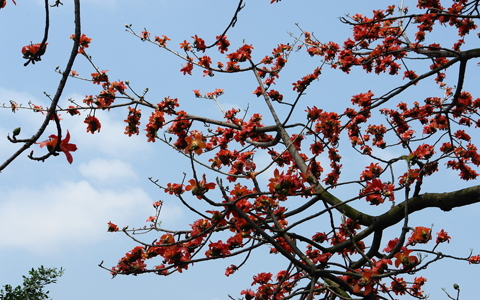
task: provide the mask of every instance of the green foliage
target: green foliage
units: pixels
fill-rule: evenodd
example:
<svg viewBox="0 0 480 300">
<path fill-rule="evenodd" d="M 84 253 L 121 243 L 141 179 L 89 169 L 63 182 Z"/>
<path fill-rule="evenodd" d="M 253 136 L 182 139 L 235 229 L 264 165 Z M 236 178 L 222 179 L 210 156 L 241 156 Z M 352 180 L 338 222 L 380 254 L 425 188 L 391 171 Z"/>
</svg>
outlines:
<svg viewBox="0 0 480 300">
<path fill-rule="evenodd" d="M 4 290 L 0 290 L 0 300 L 39 300 L 50 299 L 48 296 L 49 291 L 44 291 L 43 289 L 47 284 L 56 283 L 56 277 L 57 278 L 63 275 L 64 270 L 61 267 L 59 271 L 55 268 L 45 268 L 42 266 L 36 270 L 32 268 L 29 272 L 29 276 L 23 276 L 23 286 L 18 286 L 14 288 L 8 284 L 3 286 Z"/>
</svg>

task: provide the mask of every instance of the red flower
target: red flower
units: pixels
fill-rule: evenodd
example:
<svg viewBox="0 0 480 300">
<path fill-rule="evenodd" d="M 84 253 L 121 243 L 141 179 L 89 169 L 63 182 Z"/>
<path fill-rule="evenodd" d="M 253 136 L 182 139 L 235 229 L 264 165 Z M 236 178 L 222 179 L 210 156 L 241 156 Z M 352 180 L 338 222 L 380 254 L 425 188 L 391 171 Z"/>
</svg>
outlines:
<svg viewBox="0 0 480 300">
<path fill-rule="evenodd" d="M 150 36 L 150 33 L 147 31 L 142 31 L 141 34 L 141 39 L 144 40 L 148 40 Z"/>
<path fill-rule="evenodd" d="M 191 37 L 195 40 L 194 41 L 193 46 L 198 50 L 205 52 L 206 47 L 205 43 L 203 39 L 198 37 L 197 35 Z"/>
<path fill-rule="evenodd" d="M 196 97 L 198 98 L 203 96 L 200 94 L 200 90 L 193 90 L 193 91 L 195 95 L 195 97 Z"/>
<path fill-rule="evenodd" d="M 446 232 L 442 229 L 441 231 L 437 233 L 437 237 L 436 241 L 437 245 L 439 243 L 447 242 L 448 244 L 451 238 L 448 234 L 447 232 Z"/>
<path fill-rule="evenodd" d="M 108 70 L 104 70 L 97 73 L 91 73 L 93 83 L 96 84 L 100 84 L 100 82 L 108 82 L 108 75 L 105 73 L 109 71 Z"/>
<path fill-rule="evenodd" d="M 188 62 L 180 71 L 185 75 L 187 74 L 192 75 L 193 65 L 191 62 Z"/>
<path fill-rule="evenodd" d="M 76 107 L 71 105 L 70 105 L 67 110 L 67 114 L 68 113 L 73 116 L 74 115 L 78 115 L 76 114 L 80 115 L 80 113 Z"/>
<path fill-rule="evenodd" d="M 126 120 L 123 121 L 127 123 L 127 125 L 124 133 L 128 135 L 128 136 L 132 136 L 134 134 L 139 134 L 139 128 L 141 115 L 141 111 L 142 110 L 133 108 L 129 107 L 128 106 L 129 112 Z"/>
<path fill-rule="evenodd" d="M 219 241 L 215 243 L 210 242 L 209 246 L 209 250 L 206 251 L 205 256 L 209 258 L 212 257 L 222 257 L 224 258 L 231 253 L 229 249 L 229 245 L 226 243 L 221 242 L 223 241 Z"/>
<path fill-rule="evenodd" d="M 97 118 L 93 116 L 89 116 L 85 119 L 84 123 L 88 124 L 87 128 L 87 132 L 91 132 L 92 134 L 96 131 L 100 132 L 101 124 Z"/>
<path fill-rule="evenodd" d="M 387 247 L 382 250 L 386 252 L 391 252 L 397 244 L 399 239 L 397 238 L 394 239 L 389 241 Z"/>
<path fill-rule="evenodd" d="M 212 182 L 210 183 L 206 183 L 206 176 L 204 173 L 202 181 L 198 182 L 194 179 L 189 180 L 190 184 L 185 187 L 186 192 L 191 190 L 193 195 L 196 195 L 198 199 L 199 199 L 203 198 L 201 196 L 206 193 L 209 189 L 214 189 L 216 185 Z"/>
<path fill-rule="evenodd" d="M 158 46 L 164 47 L 166 46 L 166 42 L 170 40 L 167 36 L 163 35 L 162 34 L 162 38 L 161 38 L 157 36 L 155 36 L 155 41 L 160 45 Z"/>
<path fill-rule="evenodd" d="M 407 283 L 401 278 L 393 277 L 394 279 L 391 284 L 391 290 L 397 295 L 405 295 L 405 294 L 407 291 Z"/>
<path fill-rule="evenodd" d="M 322 243 L 327 240 L 328 240 L 328 238 L 326 234 L 322 232 L 318 232 L 320 233 L 317 233 L 312 236 L 312 240 L 318 243 Z"/>
<path fill-rule="evenodd" d="M 127 88 L 123 81 L 115 81 L 111 83 L 112 87 L 121 93 L 123 93 L 126 88 L 127 90 Z"/>
<path fill-rule="evenodd" d="M 371 293 L 373 284 L 374 282 L 371 278 L 372 273 L 368 271 L 364 273 L 363 277 L 362 277 L 358 280 L 357 284 L 353 286 L 353 292 L 355 293 L 359 293 L 363 288 L 363 295 L 365 296 Z"/>
<path fill-rule="evenodd" d="M 157 217 L 155 216 L 151 216 L 147 218 L 146 222 L 156 222 Z"/>
<path fill-rule="evenodd" d="M 230 59 L 231 62 L 244 62 L 250 59 L 253 48 L 251 45 L 248 45 L 244 44 L 243 46 L 238 49 L 238 50 L 227 55 L 227 58 Z"/>
<path fill-rule="evenodd" d="M 394 200 L 394 194 L 393 192 L 394 188 L 393 184 L 387 183 L 388 184 L 383 183 L 380 179 L 374 179 L 370 182 L 367 182 L 365 188 L 361 191 L 361 195 L 366 195 L 366 200 L 370 202 L 373 205 L 378 205 L 384 202 L 384 199 L 387 198 L 392 201 Z"/>
<path fill-rule="evenodd" d="M 21 52 L 24 56 L 24 58 L 31 58 L 35 56 L 39 57 L 45 53 L 46 47 L 48 44 L 49 43 L 45 43 L 43 47 L 40 50 L 41 43 L 36 43 L 38 44 L 32 44 L 22 47 Z"/>
<path fill-rule="evenodd" d="M 410 155 L 412 155 L 418 159 L 427 160 L 435 153 L 434 148 L 432 145 L 424 144 L 422 144 L 417 147 L 417 149 Z"/>
<path fill-rule="evenodd" d="M 226 36 L 217 36 L 216 39 L 218 40 L 216 44 L 217 46 L 218 44 L 219 50 L 222 54 L 223 53 L 226 51 L 228 51 L 228 47 L 230 46 L 230 42 L 228 41 Z"/>
<path fill-rule="evenodd" d="M 202 154 L 203 150 L 207 146 L 205 142 L 204 143 L 202 134 L 197 132 L 193 135 L 191 135 L 185 138 L 185 142 L 186 141 L 188 145 L 186 149 L 184 150 L 188 153 L 194 152 L 198 155 Z"/>
<path fill-rule="evenodd" d="M 253 280 L 252 285 L 255 284 L 265 284 L 271 281 L 273 275 L 270 273 L 262 272 L 264 273 L 260 273 L 253 277 Z"/>
<path fill-rule="evenodd" d="M 418 226 L 419 227 L 415 227 L 415 229 L 408 241 L 407 245 L 414 245 L 417 243 L 427 243 L 430 239 L 431 241 L 431 229 L 429 228 Z"/>
<path fill-rule="evenodd" d="M 469 258 L 468 259 L 469 263 L 472 264 L 480 264 L 480 255 L 475 255 L 477 256 L 472 256 Z"/>
<path fill-rule="evenodd" d="M 404 76 L 403 79 L 407 78 L 411 80 L 413 80 L 417 78 L 419 76 L 414 72 L 416 71 L 409 70 L 404 72 Z"/>
<path fill-rule="evenodd" d="M 225 272 L 225 274 L 227 277 L 235 272 L 238 268 L 238 267 L 232 264 L 229 268 L 228 266 Z"/>
<path fill-rule="evenodd" d="M 223 91 L 225 90 L 221 89 L 216 88 L 214 92 L 207 93 L 205 94 L 206 98 L 214 99 L 213 98 L 213 97 L 220 96 L 225 92 Z M 196 95 L 197 95 L 196 91 L 198 90 L 194 90 L 195 94 Z"/>
<path fill-rule="evenodd" d="M 81 34 L 81 35 L 79 39 L 79 48 L 78 53 L 84 53 L 84 49 L 89 47 L 89 43 L 90 44 L 92 39 L 87 37 L 85 34 Z M 75 34 L 72 34 L 70 37 L 70 39 L 74 39 L 75 38 Z"/>
<path fill-rule="evenodd" d="M 251 290 L 242 290 L 240 294 L 243 295 L 245 295 L 245 299 L 248 300 L 250 300 L 254 298 L 255 297 L 255 293 Z"/>
<path fill-rule="evenodd" d="M 185 40 L 181 43 L 180 42 L 180 47 L 185 51 L 189 51 L 191 50 L 190 43 Z"/>
<path fill-rule="evenodd" d="M 110 232 L 115 232 L 119 230 L 118 226 L 110 222 L 106 223 L 108 224 L 108 228 L 107 231 Z"/>
<path fill-rule="evenodd" d="M 402 250 L 393 256 L 396 258 L 395 263 L 394 263 L 397 268 L 402 264 L 403 265 L 405 269 L 410 269 L 416 266 L 419 262 L 417 256 L 411 255 L 410 257 L 410 253 L 413 251 L 403 247 L 402 246 Z"/>
<path fill-rule="evenodd" d="M 171 195 L 179 195 L 183 193 L 183 184 L 167 183 L 167 188 L 165 188 L 165 192 L 170 194 Z"/>
<path fill-rule="evenodd" d="M 303 188 L 303 184 L 298 176 L 293 176 L 288 174 L 284 174 L 284 172 L 280 173 L 278 169 L 274 169 L 274 177 L 269 179 L 270 183 L 268 185 L 270 192 L 279 194 L 280 195 L 293 195 L 297 191 Z"/>
<path fill-rule="evenodd" d="M 70 164 L 73 162 L 73 158 L 70 152 L 73 152 L 77 150 L 77 146 L 74 144 L 69 144 L 70 136 L 68 130 L 65 138 L 60 141 L 60 145 L 59 150 L 63 152 L 66 156 L 67 160 Z M 56 135 L 50 135 L 48 140 L 44 141 L 40 143 L 40 147 L 42 147 L 47 146 L 47 150 L 51 151 L 55 148 L 57 144 L 58 138 Z"/>
<path fill-rule="evenodd" d="M 326 263 L 328 260 L 332 255 L 331 253 L 322 253 L 318 250 L 316 249 L 312 249 L 312 247 L 310 245 L 306 247 L 308 248 L 305 253 L 306 253 L 307 257 L 315 264 L 322 263 Z"/>
<path fill-rule="evenodd" d="M 383 169 L 378 163 L 370 163 L 370 165 L 366 167 L 366 168 L 361 174 L 360 179 L 363 180 L 370 180 L 375 178 L 382 173 Z"/>
</svg>

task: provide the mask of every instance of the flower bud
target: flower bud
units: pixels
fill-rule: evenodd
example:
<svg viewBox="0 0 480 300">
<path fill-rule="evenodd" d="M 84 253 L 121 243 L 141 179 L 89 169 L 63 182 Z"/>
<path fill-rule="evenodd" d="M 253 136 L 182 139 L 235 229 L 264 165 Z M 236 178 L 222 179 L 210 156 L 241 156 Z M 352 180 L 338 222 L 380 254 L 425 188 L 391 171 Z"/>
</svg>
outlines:
<svg viewBox="0 0 480 300">
<path fill-rule="evenodd" d="M 13 131 L 13 135 L 14 137 L 20 134 L 21 130 L 21 128 L 19 127 L 15 128 Z"/>
</svg>

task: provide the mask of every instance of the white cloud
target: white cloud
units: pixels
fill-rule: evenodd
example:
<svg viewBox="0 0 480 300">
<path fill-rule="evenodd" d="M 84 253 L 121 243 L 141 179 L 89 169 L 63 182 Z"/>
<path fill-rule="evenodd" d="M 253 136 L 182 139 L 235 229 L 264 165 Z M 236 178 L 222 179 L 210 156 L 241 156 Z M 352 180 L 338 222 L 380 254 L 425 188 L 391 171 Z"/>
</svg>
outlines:
<svg viewBox="0 0 480 300">
<path fill-rule="evenodd" d="M 79 182 L 64 182 L 54 185 L 49 185 L 40 190 L 17 188 L 11 191 L 4 191 L 3 201 L 0 205 L 0 248 L 23 248 L 42 253 L 59 251 L 65 244 L 76 245 L 96 242 L 104 236 L 108 220 L 124 225 L 129 217 L 147 216 L 153 212 L 151 205 L 152 201 L 146 193 L 138 188 L 118 188 L 114 190 L 96 190 L 86 181 Z"/>
<path fill-rule="evenodd" d="M 176 205 L 172 205 L 164 202 L 159 218 L 159 220 L 161 223 L 161 228 L 169 229 L 176 228 L 179 226 L 178 221 L 184 216 L 183 211 L 181 207 Z M 184 226 L 184 224 L 181 225 Z"/>
<path fill-rule="evenodd" d="M 27 105 L 28 101 L 30 101 L 30 100 L 34 102 L 34 98 L 30 93 L 24 92 L 20 92 L 1 87 L 0 88 L 0 96 L 2 100 L 2 102 L 6 104 L 6 105 L 10 105 L 8 101 L 13 100 L 19 104 Z"/>
<path fill-rule="evenodd" d="M 121 161 L 117 159 L 101 159 L 97 158 L 89 161 L 88 163 L 83 163 L 79 166 L 79 170 L 83 176 L 88 178 L 93 181 L 103 183 L 107 182 L 110 183 L 114 183 L 120 180 L 125 179 L 137 179 L 138 177 L 133 169 L 130 164 Z"/>
</svg>

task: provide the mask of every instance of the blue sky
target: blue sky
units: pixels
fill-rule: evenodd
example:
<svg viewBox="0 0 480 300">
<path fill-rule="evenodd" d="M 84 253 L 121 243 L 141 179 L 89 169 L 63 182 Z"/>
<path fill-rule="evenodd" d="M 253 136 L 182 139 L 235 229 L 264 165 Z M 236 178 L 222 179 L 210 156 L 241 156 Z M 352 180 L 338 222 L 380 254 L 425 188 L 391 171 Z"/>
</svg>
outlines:
<svg viewBox="0 0 480 300">
<path fill-rule="evenodd" d="M 83 123 L 84 113 L 79 117 L 63 116 L 62 124 L 79 148 L 74 154 L 74 163 L 69 166 L 62 154 L 43 163 L 31 161 L 24 154 L 0 174 L 0 266 L 0 284 L 18 284 L 29 269 L 40 265 L 65 268 L 66 272 L 56 285 L 49 287 L 53 299 L 137 299 L 145 297 L 152 299 L 189 299 L 193 296 L 200 300 L 227 299 L 227 293 L 237 298 L 240 290 L 248 288 L 254 274 L 277 264 L 279 260 L 264 250 L 252 257 L 252 263 L 227 279 L 223 274 L 226 266 L 239 262 L 221 260 L 195 266 L 182 274 L 165 277 L 150 275 L 112 277 L 97 266 L 103 259 L 109 267 L 136 244 L 125 236 L 106 232 L 106 222 L 111 221 L 122 226 L 143 226 L 146 218 L 154 213 L 151 203 L 161 199 L 166 201 L 162 212 L 162 227 L 184 230 L 193 220 L 187 210 L 173 198 L 168 198 L 149 182 L 148 177 L 165 182 L 180 181 L 189 169 L 189 162 L 161 143 L 147 143 L 144 135 L 128 137 L 123 134 L 126 110 L 98 113 L 103 125 L 100 134 L 87 134 Z M 148 96 L 154 102 L 166 96 L 177 97 L 187 111 L 220 119 L 221 114 L 214 102 L 194 98 L 192 89 L 209 92 L 222 87 L 226 92 L 220 99 L 224 107 L 250 108 L 250 113 L 263 111 L 252 92 L 255 88 L 255 79 L 249 74 L 203 78 L 199 70 L 194 70 L 194 76 L 184 76 L 178 71 L 184 62 L 148 43 L 143 43 L 125 31 L 124 24 L 132 24 L 137 33 L 146 28 L 154 35 L 168 35 L 173 46 L 196 34 L 211 42 L 227 25 L 236 6 L 236 1 L 207 0 L 200 3 L 192 0 L 166 1 L 84 0 L 82 4 L 83 32 L 93 39 L 88 52 L 101 70 L 109 70 L 110 79 L 128 80 L 137 91 L 149 88 Z M 49 101 L 43 93 L 54 94 L 60 76 L 54 72 L 55 66 L 64 67 L 72 44 L 69 37 L 73 32 L 72 2 L 64 1 L 63 7 L 51 9 L 51 29 L 47 54 L 36 64 L 24 68 L 20 50 L 23 45 L 40 42 L 43 35 L 43 0 L 18 0 L 15 7 L 10 1 L 0 13 L 1 40 L 0 49 L 0 104 L 12 100 L 25 105 L 30 101 L 47 107 Z M 332 40 L 340 43 L 350 35 L 348 26 L 340 24 L 338 18 L 348 13 L 365 13 L 383 6 L 388 1 L 326 1 L 286 0 L 271 6 L 268 0 L 249 0 L 240 14 L 237 24 L 228 34 L 233 50 L 244 42 L 255 46 L 254 58 L 261 58 L 279 43 L 293 42 L 288 32 L 299 33 L 295 23 L 324 41 Z M 390 78 L 353 71 L 350 77 L 327 68 L 318 82 L 309 90 L 301 107 L 316 105 L 328 109 L 343 111 L 352 95 L 370 90 L 379 95 L 400 83 L 400 78 Z M 449 214 L 433 209 L 412 218 L 411 226 L 434 226 L 434 233 L 443 228 L 453 237 L 452 243 L 444 246 L 444 252 L 466 256 L 471 247 L 480 254 L 480 243 L 476 238 L 478 208 L 459 208 Z M 454 281 L 461 285 L 463 299 L 473 298 L 476 293 L 475 279 L 480 275 L 478 267 L 444 261 L 430 267 L 423 275 L 429 278 L 427 289 L 433 299 L 447 299 L 440 287 L 450 288 Z M 26 110 L 14 114 L 5 108 L 1 112 L 0 137 L 4 137 L 16 127 L 22 127 L 22 136 L 32 135 L 42 120 L 42 116 Z M 293 95 L 290 84 L 312 70 L 318 60 L 309 58 L 303 53 L 294 53 L 277 87 L 288 97 Z M 61 105 L 66 106 L 70 98 L 81 101 L 85 95 L 98 93 L 99 88 L 81 80 L 69 80 Z M 452 171 L 433 177 L 433 182 L 425 187 L 429 192 L 440 192 L 477 184 L 460 182 Z M 421 101 L 422 94 L 439 93 L 431 82 L 407 92 L 405 101 Z M 85 59 L 78 56 L 74 70 L 87 77 L 93 71 Z M 0 159 L 5 159 L 17 148 L 5 139 L 0 141 Z M 345 156 L 343 166 L 366 166 L 367 159 Z M 478 96 L 478 85 L 468 82 L 466 88 Z M 474 64 L 468 68 L 471 75 L 479 71 Z M 35 153 L 43 153 L 40 148 L 33 146 Z M 407 5 L 414 6 L 416 1 L 405 1 Z M 55 132 L 52 126 L 45 136 Z M 303 108 L 296 115 L 302 117 Z M 385 156 L 397 154 L 385 152 Z"/>
</svg>

